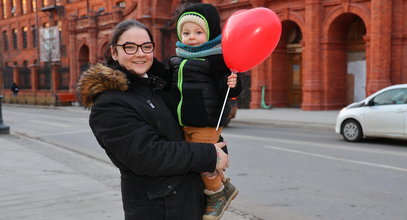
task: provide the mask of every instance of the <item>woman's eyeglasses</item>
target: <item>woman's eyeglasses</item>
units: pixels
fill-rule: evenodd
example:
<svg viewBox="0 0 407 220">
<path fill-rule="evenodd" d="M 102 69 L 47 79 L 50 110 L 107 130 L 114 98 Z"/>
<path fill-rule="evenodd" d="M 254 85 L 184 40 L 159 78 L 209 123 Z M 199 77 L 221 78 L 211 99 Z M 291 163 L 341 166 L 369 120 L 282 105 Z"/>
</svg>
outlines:
<svg viewBox="0 0 407 220">
<path fill-rule="evenodd" d="M 136 53 L 137 53 L 139 47 L 142 51 L 147 54 L 153 52 L 154 48 L 154 42 L 146 42 L 140 45 L 131 42 L 127 42 L 123 44 L 114 44 L 114 46 L 121 46 L 127 55 L 132 55 Z"/>
</svg>

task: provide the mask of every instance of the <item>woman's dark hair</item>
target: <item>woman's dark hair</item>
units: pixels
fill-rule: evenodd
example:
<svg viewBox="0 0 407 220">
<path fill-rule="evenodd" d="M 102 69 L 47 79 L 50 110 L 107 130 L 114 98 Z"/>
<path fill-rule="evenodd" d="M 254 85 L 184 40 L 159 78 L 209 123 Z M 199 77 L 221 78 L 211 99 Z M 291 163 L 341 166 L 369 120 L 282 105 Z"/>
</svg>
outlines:
<svg viewBox="0 0 407 220">
<path fill-rule="evenodd" d="M 122 34 L 126 31 L 132 28 L 138 28 L 146 30 L 150 38 L 151 42 L 154 42 L 153 37 L 149 29 L 142 23 L 134 19 L 129 19 L 121 22 L 114 28 L 111 37 L 111 39 L 107 48 L 104 54 L 104 58 L 106 65 L 116 64 L 114 63 L 118 61 L 114 61 L 110 52 L 110 46 L 116 44 Z"/>
</svg>

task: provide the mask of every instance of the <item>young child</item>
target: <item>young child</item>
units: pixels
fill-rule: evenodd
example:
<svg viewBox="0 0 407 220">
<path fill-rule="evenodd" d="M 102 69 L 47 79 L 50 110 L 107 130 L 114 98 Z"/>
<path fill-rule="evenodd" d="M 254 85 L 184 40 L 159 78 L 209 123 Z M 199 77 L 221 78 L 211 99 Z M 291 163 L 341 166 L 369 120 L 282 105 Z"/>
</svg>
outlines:
<svg viewBox="0 0 407 220">
<path fill-rule="evenodd" d="M 218 131 L 216 128 L 228 86 L 231 87 L 228 98 L 235 97 L 241 92 L 241 86 L 237 79 L 237 74 L 232 74 L 229 68 L 225 65 L 222 54 L 221 45 L 221 34 L 220 19 L 217 10 L 213 5 L 200 3 L 191 5 L 184 10 L 179 17 L 177 23 L 177 33 L 179 40 L 176 44 L 176 50 L 177 56 L 170 58 L 170 69 L 173 77 L 171 93 L 174 100 L 172 108 L 176 114 L 179 123 L 183 128 L 186 141 L 195 142 L 215 143 L 219 140 L 222 129 L 226 122 L 230 109 L 227 104 Z M 205 187 L 204 192 L 207 198 L 207 204 L 203 218 L 204 220 L 215 219 L 220 219 L 226 209 L 239 191 L 230 183 L 229 179 L 224 177 L 223 172 L 219 173 L 214 173 L 203 173 L 202 177 Z"/>
</svg>

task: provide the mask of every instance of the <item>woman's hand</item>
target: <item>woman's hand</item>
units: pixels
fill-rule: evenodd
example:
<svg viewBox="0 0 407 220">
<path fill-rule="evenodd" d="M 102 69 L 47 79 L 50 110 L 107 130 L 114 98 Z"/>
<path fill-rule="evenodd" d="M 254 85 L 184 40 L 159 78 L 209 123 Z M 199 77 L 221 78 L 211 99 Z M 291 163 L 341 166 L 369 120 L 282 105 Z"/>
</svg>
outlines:
<svg viewBox="0 0 407 220">
<path fill-rule="evenodd" d="M 222 149 L 222 148 L 226 146 L 226 143 L 222 142 L 219 142 L 214 144 L 217 152 L 217 159 L 216 170 L 221 171 L 226 170 L 224 169 L 228 168 L 229 161 L 228 156 Z"/>
<path fill-rule="evenodd" d="M 231 88 L 235 88 L 237 83 L 237 75 L 236 73 L 232 73 L 228 76 L 227 85 Z"/>
</svg>

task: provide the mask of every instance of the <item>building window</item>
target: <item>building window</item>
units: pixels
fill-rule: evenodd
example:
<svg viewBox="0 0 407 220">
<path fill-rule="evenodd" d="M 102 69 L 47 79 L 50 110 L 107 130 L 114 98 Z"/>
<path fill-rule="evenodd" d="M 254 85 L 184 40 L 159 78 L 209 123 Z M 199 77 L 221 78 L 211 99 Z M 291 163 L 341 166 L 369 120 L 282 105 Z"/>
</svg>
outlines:
<svg viewBox="0 0 407 220">
<path fill-rule="evenodd" d="M 12 33 L 13 47 L 14 49 L 18 49 L 17 44 L 18 37 L 17 34 L 17 29 L 13 29 Z"/>
<path fill-rule="evenodd" d="M 37 31 L 35 26 L 34 25 L 31 27 L 32 37 L 32 44 L 34 48 L 37 47 Z"/>
<path fill-rule="evenodd" d="M 11 66 L 9 66 L 8 62 L 5 62 L 5 65 L 3 71 L 3 84 L 5 89 L 10 89 L 12 85 L 13 81 L 13 70 Z"/>
<path fill-rule="evenodd" d="M 32 5 L 32 11 L 35 12 L 36 12 L 37 5 L 36 2 L 38 1 L 34 0 L 33 0 L 31 1 Z"/>
<path fill-rule="evenodd" d="M 27 0 L 22 0 L 22 6 L 21 4 L 22 9 L 22 13 L 25 14 L 27 13 Z"/>
<path fill-rule="evenodd" d="M 38 89 L 46 89 L 46 90 L 50 89 L 50 81 L 51 75 L 50 64 L 47 62 L 45 62 L 43 67 L 40 68 L 38 72 Z"/>
<path fill-rule="evenodd" d="M 4 46 L 4 50 L 7 51 L 9 47 L 8 39 L 7 32 L 8 31 L 3 31 Z"/>
<path fill-rule="evenodd" d="M 43 8 L 47 6 L 48 6 L 48 0 L 42 0 L 41 3 L 42 1 L 42 6 Z"/>
<path fill-rule="evenodd" d="M 62 43 L 62 21 L 59 20 L 57 23 L 58 23 L 58 27 L 59 37 L 59 41 L 61 45 Z"/>
<path fill-rule="evenodd" d="M 16 15 L 16 0 L 12 0 L 11 3 L 11 15 L 14 16 Z"/>
<path fill-rule="evenodd" d="M 27 35 L 28 29 L 27 27 L 23 27 L 22 32 L 23 47 L 23 48 L 27 48 Z"/>
<path fill-rule="evenodd" d="M 125 8 L 126 6 L 126 2 L 124 1 L 119 1 L 121 2 L 117 2 L 116 5 L 117 7 L 121 8 Z"/>
<path fill-rule="evenodd" d="M 31 72 L 29 68 L 28 67 L 28 61 L 24 60 L 23 62 L 23 66 L 19 68 L 18 69 L 19 78 L 20 88 L 23 89 L 31 89 Z"/>
<path fill-rule="evenodd" d="M 7 9 L 6 11 L 7 0 L 1 0 L 2 8 L 3 19 L 6 19 L 7 17 Z"/>
</svg>

